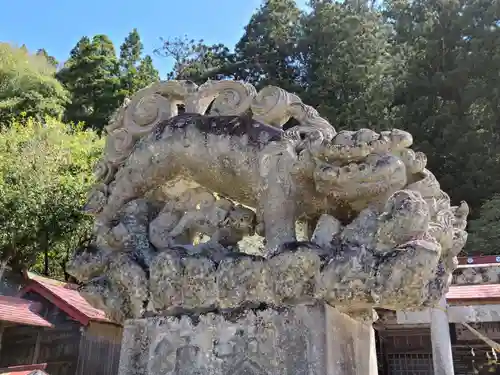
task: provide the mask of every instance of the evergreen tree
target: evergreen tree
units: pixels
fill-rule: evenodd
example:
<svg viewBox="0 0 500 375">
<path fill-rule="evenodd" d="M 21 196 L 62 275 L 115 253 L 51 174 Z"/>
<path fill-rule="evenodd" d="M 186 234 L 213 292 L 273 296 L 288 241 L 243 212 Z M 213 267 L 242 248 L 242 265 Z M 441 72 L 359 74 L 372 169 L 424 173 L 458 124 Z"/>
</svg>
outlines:
<svg viewBox="0 0 500 375">
<path fill-rule="evenodd" d="M 59 64 L 57 60 L 54 57 L 49 55 L 46 50 L 42 48 L 43 49 L 39 49 L 36 53 L 36 55 L 45 58 L 45 59 L 49 64 L 55 68 L 57 68 L 58 64 Z"/>
<path fill-rule="evenodd" d="M 500 37 L 495 3 L 474 0 L 440 1 L 436 0 L 418 1 L 396 0 L 387 4 L 387 18 L 394 30 L 393 42 L 395 53 L 404 52 L 407 57 L 404 73 L 395 93 L 393 105 L 397 119 L 394 126 L 408 130 L 414 135 L 415 147 L 427 154 L 429 167 L 435 173 L 443 188 L 455 201 L 466 200 L 471 207 L 472 217 L 477 217 L 481 203 L 500 191 L 499 134 L 499 122 L 498 57 L 500 53 Z"/>
<path fill-rule="evenodd" d="M 134 28 L 125 39 L 124 43 L 120 47 L 120 65 L 123 70 L 127 71 L 136 66 L 141 57 L 143 49 L 143 45 L 141 41 L 140 36 L 136 28 Z"/>
<path fill-rule="evenodd" d="M 172 71 L 167 76 L 168 79 L 187 79 L 200 84 L 204 83 L 208 79 L 213 79 L 218 80 L 233 77 L 237 64 L 234 60 L 234 56 L 225 45 L 221 44 L 209 45 L 205 44 L 203 40 L 196 41 L 185 36 L 168 39 L 162 39 L 163 43 L 162 47 L 154 51 L 159 55 L 173 60 L 174 64 Z"/>
<path fill-rule="evenodd" d="M 300 33 L 300 26 L 299 21 L 301 13 L 293 0 L 266 0 L 263 4 L 251 18 L 243 35 L 235 47 L 236 60 L 244 63 L 237 68 L 236 78 L 249 82 L 259 87 L 270 85 L 276 85 L 290 91 L 297 91 L 297 86 L 299 73 L 296 62 L 298 40 Z"/>
<path fill-rule="evenodd" d="M 101 131 L 111 115 L 119 105 L 122 99 L 120 95 L 120 77 L 119 64 L 113 44 L 106 35 L 96 35 L 91 40 L 87 37 L 83 37 L 71 51 L 70 56 L 63 69 L 58 72 L 58 77 L 71 93 L 72 103 L 67 108 L 65 116 L 68 121 L 78 122 L 83 121 L 88 126 Z"/>
<path fill-rule="evenodd" d="M 137 87 L 142 88 L 153 82 L 161 80 L 160 79 L 158 70 L 154 66 L 153 61 L 150 55 L 146 55 L 140 62 L 137 69 L 138 81 L 139 83 Z"/>
<path fill-rule="evenodd" d="M 309 3 L 311 11 L 303 16 L 301 38 L 299 45 L 302 84 L 305 89 L 304 99 L 313 105 L 339 129 L 353 129 L 365 127 L 378 128 L 388 128 L 388 114 L 386 109 L 392 98 L 393 79 L 391 77 L 393 61 L 389 53 L 390 46 L 387 41 L 389 32 L 377 10 L 373 9 L 358 1 L 337 2 L 324 0 L 314 0 Z"/>
<path fill-rule="evenodd" d="M 143 46 L 137 29 L 133 29 L 126 38 L 120 49 L 121 86 L 121 93 L 122 97 L 130 97 L 138 90 L 145 87 L 154 82 L 159 80 L 159 73 L 154 67 L 152 59 L 148 54 L 141 60 L 141 55 L 143 50 Z"/>
<path fill-rule="evenodd" d="M 480 210 L 479 217 L 469 222 L 469 235 L 465 250 L 469 253 L 478 253 L 495 255 L 499 253 L 500 243 L 500 194 L 496 194 L 482 205 Z"/>
</svg>

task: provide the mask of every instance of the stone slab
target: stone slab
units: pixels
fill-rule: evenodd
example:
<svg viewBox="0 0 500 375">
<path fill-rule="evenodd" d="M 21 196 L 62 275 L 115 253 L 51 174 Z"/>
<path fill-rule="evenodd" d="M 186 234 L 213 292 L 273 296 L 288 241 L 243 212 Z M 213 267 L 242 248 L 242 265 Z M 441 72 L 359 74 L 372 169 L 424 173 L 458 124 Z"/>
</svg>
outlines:
<svg viewBox="0 0 500 375">
<path fill-rule="evenodd" d="M 231 375 L 235 374 L 244 375 L 377 375 L 377 368 L 374 333 L 372 326 L 357 321 L 329 306 L 324 304 L 313 306 L 297 306 L 276 311 L 272 309 L 243 312 L 237 316 L 224 316 L 216 314 L 209 314 L 192 319 L 186 316 L 175 318 L 171 317 L 128 320 L 125 325 L 120 363 L 119 375 Z"/>
</svg>

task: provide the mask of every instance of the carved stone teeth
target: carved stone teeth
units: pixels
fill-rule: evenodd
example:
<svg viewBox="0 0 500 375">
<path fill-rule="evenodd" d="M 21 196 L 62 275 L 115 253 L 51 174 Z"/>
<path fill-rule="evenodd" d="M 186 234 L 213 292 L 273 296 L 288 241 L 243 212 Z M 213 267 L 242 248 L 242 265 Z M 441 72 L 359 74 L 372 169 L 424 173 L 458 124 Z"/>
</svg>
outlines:
<svg viewBox="0 0 500 375">
<path fill-rule="evenodd" d="M 397 150 L 410 147 L 413 143 L 413 138 L 411 134 L 405 131 L 398 129 L 393 129 L 389 131 L 382 131 L 380 136 L 388 139 L 390 144 L 391 144 L 390 149 L 393 150 Z"/>
<path fill-rule="evenodd" d="M 362 129 L 356 132 L 348 131 L 342 131 L 337 134 L 329 145 L 325 143 L 325 148 L 322 152 L 324 157 L 328 159 L 350 160 L 352 161 L 361 160 L 371 153 L 383 153 L 400 150 L 411 146 L 412 142 L 412 138 L 410 134 L 404 131 L 398 130 L 380 132 L 380 135 L 375 132 L 368 129 Z"/>
<path fill-rule="evenodd" d="M 351 180 L 357 180 L 365 178 L 367 176 L 382 173 L 378 169 L 379 165 L 376 164 L 382 160 L 389 165 L 389 160 L 386 160 L 386 158 L 381 158 L 375 155 L 371 155 L 370 161 L 365 163 L 351 163 L 347 165 L 339 167 L 336 167 L 337 181 L 340 183 L 345 183 Z"/>
<path fill-rule="evenodd" d="M 347 131 L 343 130 L 345 131 L 340 131 L 334 138 L 332 142 L 333 145 L 350 146 L 354 146 L 354 142 L 353 137 L 354 139 L 355 132 L 351 131 Z"/>
<path fill-rule="evenodd" d="M 421 193 L 423 197 L 433 197 L 441 195 L 440 184 L 432 173 L 429 170 L 425 169 L 421 173 L 423 174 L 423 178 L 407 186 L 407 189 L 417 191 Z"/>
<path fill-rule="evenodd" d="M 422 172 L 426 166 L 427 160 L 426 156 L 420 152 L 415 152 L 410 149 L 403 149 L 400 154 L 400 156 L 407 168 L 409 174 L 416 174 Z"/>
<path fill-rule="evenodd" d="M 354 138 L 357 144 L 366 143 L 368 143 L 376 140 L 379 138 L 379 134 L 372 130 L 363 128 L 359 130 L 354 134 Z"/>
<path fill-rule="evenodd" d="M 323 155 L 326 159 L 334 161 L 335 160 L 350 160 L 352 161 L 361 160 L 371 153 L 372 151 L 371 147 L 365 143 L 358 145 L 353 146 L 339 145 L 331 145 L 322 150 Z"/>
</svg>

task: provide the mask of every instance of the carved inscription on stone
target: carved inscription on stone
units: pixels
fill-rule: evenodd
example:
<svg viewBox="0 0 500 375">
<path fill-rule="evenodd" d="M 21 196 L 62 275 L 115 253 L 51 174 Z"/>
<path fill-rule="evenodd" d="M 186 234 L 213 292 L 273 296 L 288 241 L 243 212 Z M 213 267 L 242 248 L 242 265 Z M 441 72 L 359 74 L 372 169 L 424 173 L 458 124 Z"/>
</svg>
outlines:
<svg viewBox="0 0 500 375">
<path fill-rule="evenodd" d="M 263 375 L 285 375 L 294 374 L 305 375 L 317 364 L 310 364 L 318 359 L 310 354 L 317 349 L 311 349 L 310 336 L 318 335 L 317 344 L 324 340 L 324 320 L 318 309 L 312 310 L 304 305 L 279 312 L 270 309 L 257 312 L 244 312 L 240 316 L 227 319 L 220 315 L 208 314 L 193 321 L 189 317 L 175 318 L 150 318 L 139 321 L 145 326 L 142 339 L 145 344 L 139 345 L 135 335 L 129 333 L 134 327 L 134 321 L 130 321 L 125 329 L 123 346 L 129 360 L 126 367 L 119 375 L 192 375 L 197 374 L 229 375 L 236 374 Z M 315 315 L 308 317 L 311 311 L 315 311 Z"/>
</svg>

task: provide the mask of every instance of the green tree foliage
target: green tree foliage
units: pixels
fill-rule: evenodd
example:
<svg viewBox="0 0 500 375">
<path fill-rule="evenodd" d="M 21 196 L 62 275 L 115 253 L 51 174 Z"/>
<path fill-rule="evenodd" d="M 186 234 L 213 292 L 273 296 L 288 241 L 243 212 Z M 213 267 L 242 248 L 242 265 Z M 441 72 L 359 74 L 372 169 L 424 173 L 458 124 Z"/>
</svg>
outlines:
<svg viewBox="0 0 500 375">
<path fill-rule="evenodd" d="M 313 105 L 338 129 L 379 128 L 387 128 L 389 118 L 387 108 L 392 98 L 392 88 L 394 84 L 392 77 L 393 62 L 388 41 L 389 31 L 379 12 L 358 1 L 341 2 L 314 0 L 310 2 L 311 10 L 303 15 L 301 25 L 301 38 L 299 42 L 301 77 L 305 93 L 301 96 L 309 103 Z"/>
<path fill-rule="evenodd" d="M 71 94 L 72 103 L 66 107 L 65 120 L 75 122 L 83 122 L 89 127 L 101 131 L 115 110 L 123 101 L 125 97 L 130 97 L 137 91 L 158 80 L 159 80 L 159 73 L 154 67 L 152 59 L 149 55 L 142 57 L 143 45 L 138 32 L 135 28 L 129 34 L 120 48 L 120 53 L 118 58 L 112 41 L 105 35 L 96 35 L 91 39 L 83 36 L 72 50 L 69 58 L 57 75 L 58 79 L 62 82 Z"/>
<path fill-rule="evenodd" d="M 0 256 L 2 261 L 16 270 L 32 267 L 43 274 L 61 277 L 63 270 L 62 266 L 67 255 L 89 232 L 91 220 L 79 211 L 92 181 L 92 166 L 100 155 L 102 148 L 102 142 L 93 131 L 84 131 L 78 127 L 66 125 L 56 120 L 46 119 L 43 123 L 29 119 L 22 122 L 15 122 L 0 132 Z"/>
<path fill-rule="evenodd" d="M 237 78 L 261 87 L 268 85 L 277 85 L 289 91 L 296 91 L 297 87 L 299 72 L 295 63 L 297 54 L 297 45 L 299 41 L 300 29 L 299 23 L 301 14 L 293 0 L 266 0 L 263 4 L 252 16 L 243 35 L 235 47 L 235 59 L 245 63 L 238 66 L 236 72 Z"/>
<path fill-rule="evenodd" d="M 498 254 L 500 247 L 500 194 L 496 194 L 490 199 L 485 202 L 481 207 L 479 216 L 475 219 L 469 222 L 469 229 L 471 233 L 469 236 L 466 247 L 466 251 L 470 253 L 479 252 L 483 254 Z"/>
<path fill-rule="evenodd" d="M 59 63 L 58 62 L 55 58 L 55 57 L 49 55 L 46 50 L 42 48 L 42 49 L 37 50 L 36 55 L 39 56 L 43 56 L 50 65 L 55 69 L 57 68 Z"/>
<path fill-rule="evenodd" d="M 487 210 L 500 192 L 500 29 L 499 2 L 482 0 L 387 0 L 379 7 L 379 2 L 363 0 L 310 0 L 307 8 L 299 9 L 292 0 L 265 0 L 250 19 L 234 49 L 219 43 L 212 44 L 187 38 L 165 38 L 158 53 L 173 60 L 173 69 L 168 79 L 189 79 L 199 84 L 207 80 L 232 78 L 250 82 L 260 88 L 265 85 L 276 85 L 298 94 L 306 103 L 312 105 L 338 129 L 352 129 L 367 127 L 378 129 L 396 127 L 410 131 L 414 137 L 415 148 L 427 153 L 429 167 L 455 202 L 466 200 L 473 209 L 469 250 L 477 252 L 495 251 L 496 246 L 487 244 L 488 238 L 496 238 L 482 234 L 480 220 L 488 217 Z M 69 90 L 72 101 L 66 108 L 66 120 L 85 121 L 88 126 L 101 130 L 122 99 L 159 78 L 150 56 L 142 56 L 143 46 L 137 30 L 132 30 L 121 46 L 118 57 L 110 40 L 104 35 L 81 39 L 57 76 Z M 59 90 L 21 89 L 20 81 L 15 58 L 4 59 L 0 52 L 0 116 L 14 116 L 24 111 L 30 115 L 45 114 L 34 102 L 54 109 Z M 39 75 L 36 69 L 36 78 L 25 79 L 30 84 L 50 85 L 50 75 Z M 35 57 L 43 59 L 52 71 L 57 64 L 43 49 Z M 23 66 L 27 60 L 23 57 L 18 66 Z M 494 233 L 494 221 L 489 227 Z"/>
<path fill-rule="evenodd" d="M 127 71 L 133 67 L 135 67 L 138 61 L 140 60 L 143 49 L 143 45 L 140 38 L 138 31 L 134 28 L 125 39 L 124 43 L 120 46 L 120 65 L 124 71 Z"/>
<path fill-rule="evenodd" d="M 497 8 L 499 3 L 472 0 L 442 1 L 435 0 L 417 1 L 396 0 L 387 5 L 387 17 L 396 32 L 393 43 L 398 51 L 405 51 L 408 56 L 404 73 L 395 92 L 393 104 L 397 119 L 394 125 L 408 130 L 414 135 L 417 148 L 425 152 L 429 160 L 429 168 L 436 174 L 442 186 L 456 202 L 464 199 L 471 205 L 473 217 L 478 215 L 480 205 L 495 193 L 500 192 L 499 135 L 499 99 L 498 56 L 500 52 L 500 39 Z"/>
<path fill-rule="evenodd" d="M 233 76 L 237 65 L 235 63 L 234 56 L 224 44 L 206 45 L 203 40 L 196 41 L 185 36 L 168 39 L 162 39 L 163 44 L 161 48 L 154 51 L 159 55 L 173 60 L 174 64 L 172 71 L 168 73 L 167 79 L 186 79 L 200 84 L 204 83 L 207 79 L 214 79 L 218 80 L 231 77 Z"/>
<path fill-rule="evenodd" d="M 138 80 L 137 78 L 138 83 L 136 85 L 137 90 L 159 80 L 160 80 L 159 72 L 154 66 L 153 61 L 150 55 L 146 55 L 145 57 L 141 59 L 137 68 L 137 74 Z"/>
<path fill-rule="evenodd" d="M 60 80 L 70 92 L 72 103 L 66 107 L 65 120 L 75 122 L 83 122 L 88 126 L 101 131 L 108 121 L 111 115 L 121 102 L 120 89 L 119 63 L 113 43 L 106 35 L 97 35 L 90 39 L 84 36 L 72 50 L 69 58 L 57 75 Z"/>
<path fill-rule="evenodd" d="M 47 115 L 57 117 L 62 115 L 65 106 L 68 102 L 68 94 L 55 77 L 55 69 L 43 54 L 31 54 L 24 48 L 18 48 L 5 43 L 0 43 L 0 124 L 8 124 L 12 118 L 18 118 L 22 115 L 35 117 L 40 119 Z"/>
<path fill-rule="evenodd" d="M 120 48 L 120 57 L 119 62 L 121 70 L 120 74 L 122 95 L 125 97 L 130 97 L 138 90 L 145 87 L 154 82 L 159 80 L 159 74 L 153 64 L 152 58 L 148 55 L 143 58 L 141 58 L 143 47 L 138 30 L 134 29 L 129 34 Z"/>
</svg>

